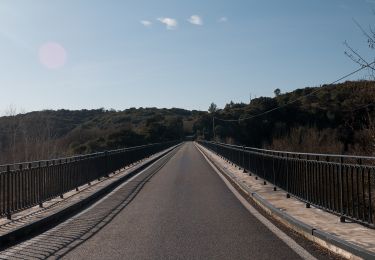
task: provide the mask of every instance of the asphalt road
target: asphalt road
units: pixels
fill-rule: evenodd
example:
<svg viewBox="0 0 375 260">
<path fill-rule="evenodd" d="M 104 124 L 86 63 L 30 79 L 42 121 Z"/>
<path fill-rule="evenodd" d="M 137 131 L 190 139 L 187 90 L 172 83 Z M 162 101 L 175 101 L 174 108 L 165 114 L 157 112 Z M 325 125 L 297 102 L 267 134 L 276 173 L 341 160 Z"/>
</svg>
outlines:
<svg viewBox="0 0 375 260">
<path fill-rule="evenodd" d="M 247 211 L 233 194 L 229 190 L 193 144 L 191 141 L 183 145 L 161 170 L 149 180 L 129 204 L 125 207 L 106 225 L 90 238 L 86 240 L 63 256 L 64 259 L 300 259 L 297 254 Z"/>
<path fill-rule="evenodd" d="M 299 255 L 248 211 L 233 194 L 197 149 L 191 141 L 184 144 L 156 162 L 143 172 L 133 177 L 96 203 L 68 220 L 41 234 L 26 241 L 0 252 L 0 259 L 43 259 L 52 258 L 75 259 L 234 259 L 300 259 Z M 302 256 L 310 257 L 309 253 L 303 254 L 299 251 Z M 286 235 L 278 233 L 280 238 Z"/>
</svg>

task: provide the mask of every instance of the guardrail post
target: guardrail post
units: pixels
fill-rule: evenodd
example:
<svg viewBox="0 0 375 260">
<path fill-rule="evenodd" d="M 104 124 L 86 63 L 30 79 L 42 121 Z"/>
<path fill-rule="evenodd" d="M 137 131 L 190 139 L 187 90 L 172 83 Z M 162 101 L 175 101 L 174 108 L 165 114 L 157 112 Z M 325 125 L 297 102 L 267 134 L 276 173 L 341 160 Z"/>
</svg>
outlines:
<svg viewBox="0 0 375 260">
<path fill-rule="evenodd" d="M 10 207 L 11 201 L 11 195 L 10 188 L 11 184 L 10 180 L 11 176 L 10 166 L 8 164 L 7 167 L 7 208 L 6 215 L 8 220 L 11 220 L 11 205 Z"/>
<path fill-rule="evenodd" d="M 368 177 L 368 181 L 369 197 L 369 212 L 368 221 L 369 223 L 373 223 L 372 208 L 373 208 L 372 205 L 372 195 L 371 180 L 370 173 L 369 171 Z M 374 173 L 373 171 L 372 173 Z"/>
<path fill-rule="evenodd" d="M 61 181 L 61 185 L 63 186 L 61 190 L 63 190 L 65 183 L 64 178 L 65 180 L 63 173 L 60 172 L 62 172 L 61 167 L 62 169 L 62 160 L 60 159 L 58 163 L 59 167 Z M 60 196 L 61 199 L 65 198 L 64 197 L 63 193 L 61 193 Z"/>
<path fill-rule="evenodd" d="M 241 150 L 238 150 L 238 154 L 237 152 L 238 156 L 237 161 L 238 169 L 241 170 Z"/>
<path fill-rule="evenodd" d="M 248 156 L 248 162 L 249 172 L 249 176 L 252 176 L 251 161 L 251 155 L 249 151 Z"/>
<path fill-rule="evenodd" d="M 100 171 L 97 179 L 97 181 L 99 181 L 101 180 L 101 173 Z M 104 173 L 105 171 L 105 157 L 103 157 L 104 159 L 103 158 L 104 162 L 104 167 L 102 169 Z"/>
<path fill-rule="evenodd" d="M 274 186 L 273 190 L 275 191 L 277 190 L 276 183 L 276 176 L 274 162 L 275 159 L 273 154 L 272 161 L 273 176 L 273 182 Z"/>
<path fill-rule="evenodd" d="M 48 161 L 46 161 L 46 169 L 45 167 L 46 172 L 45 177 L 46 185 L 45 185 L 47 188 L 47 197 L 49 197 L 48 190 L 49 187 L 47 187 L 51 184 L 49 182 L 49 178 L 48 173 L 49 175 L 49 169 L 48 169 L 50 165 L 50 162 Z"/>
<path fill-rule="evenodd" d="M 267 183 L 265 177 L 266 179 L 266 175 L 264 163 L 264 156 L 262 156 L 262 162 L 263 176 L 263 185 L 266 185 Z"/>
<path fill-rule="evenodd" d="M 339 175 L 340 185 L 340 212 L 341 210 L 340 222 L 345 222 L 344 210 L 343 205 L 343 173 L 343 159 L 344 158 L 340 157 L 340 168 L 339 166 L 340 171 Z"/>
<path fill-rule="evenodd" d="M 78 182 L 78 170 L 82 170 L 82 167 L 79 167 L 77 171 L 77 168 L 75 169 L 74 174 L 75 174 L 74 178 L 76 182 L 76 183 L 75 187 L 76 186 L 75 190 L 78 192 L 79 191 Z M 77 160 L 78 160 L 78 163 L 76 164 L 81 165 L 84 164 L 80 161 L 83 161 L 83 156 L 79 156 Z"/>
<path fill-rule="evenodd" d="M 259 170 L 259 165 L 258 161 L 259 163 L 258 156 L 257 154 L 254 159 L 255 161 L 255 179 L 258 180 Z"/>
<path fill-rule="evenodd" d="M 242 164 L 243 167 L 243 173 L 247 173 L 246 169 L 245 168 L 245 148 L 243 145 L 242 147 L 243 159 L 242 157 L 243 161 L 242 159 L 243 165 Z"/>
<path fill-rule="evenodd" d="M 109 173 L 108 170 L 109 172 L 108 161 L 108 151 L 105 151 L 105 177 L 109 177 Z"/>
<path fill-rule="evenodd" d="M 286 157 L 286 172 L 287 170 L 286 175 L 287 175 L 286 178 L 286 192 L 287 190 L 286 198 L 290 198 L 289 187 L 289 156 L 287 152 Z"/>
<path fill-rule="evenodd" d="M 233 153 L 234 153 L 232 149 L 230 151 L 230 159 L 229 159 L 231 164 L 234 165 L 233 160 L 234 160 L 234 156 Z"/>
<path fill-rule="evenodd" d="M 44 169 L 41 168 L 41 163 L 39 160 L 38 165 L 39 174 L 38 176 L 39 184 L 38 188 L 39 187 L 38 191 L 39 191 L 38 197 L 39 203 L 39 207 L 42 208 L 43 208 L 42 195 L 42 174 L 44 170 Z"/>
<path fill-rule="evenodd" d="M 309 195 L 308 174 L 308 165 L 309 155 L 306 156 L 306 161 L 305 178 L 304 183 L 305 183 L 306 199 L 308 202 L 309 200 Z M 306 208 L 310 208 L 311 206 L 309 202 L 306 203 Z"/>
<path fill-rule="evenodd" d="M 31 175 L 31 172 L 30 174 L 32 167 L 32 166 L 31 162 L 29 162 L 27 167 L 29 170 L 29 175 Z M 30 194 L 30 190 L 29 192 L 27 202 L 27 204 L 30 204 L 30 199 L 31 201 Z M 28 185 L 30 185 L 30 179 L 28 179 Z M 28 189 L 30 189 L 30 186 L 28 186 Z"/>
<path fill-rule="evenodd" d="M 24 195 L 25 190 L 21 187 L 21 183 L 20 176 L 18 178 L 14 180 L 15 184 L 15 194 L 16 192 L 15 199 L 15 208 L 17 211 L 20 207 L 21 202 L 22 203 L 21 199 Z M 20 175 L 23 170 L 23 164 L 20 164 L 18 168 Z"/>
</svg>

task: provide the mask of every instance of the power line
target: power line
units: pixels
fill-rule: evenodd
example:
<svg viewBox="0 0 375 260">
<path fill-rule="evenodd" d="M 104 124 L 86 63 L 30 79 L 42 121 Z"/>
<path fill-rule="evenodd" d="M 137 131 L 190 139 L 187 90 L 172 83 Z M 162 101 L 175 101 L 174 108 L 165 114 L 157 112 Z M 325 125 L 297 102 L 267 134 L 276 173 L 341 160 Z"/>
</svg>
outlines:
<svg viewBox="0 0 375 260">
<path fill-rule="evenodd" d="M 251 119 L 265 115 L 270 113 L 274 111 L 285 107 L 296 102 L 321 90 L 323 88 L 317 88 L 317 89 L 309 93 L 294 100 L 288 102 L 283 105 L 276 107 L 258 114 L 251 116 L 243 118 L 235 119 L 228 119 L 228 120 L 215 117 L 216 120 L 227 122 L 238 122 Z M 375 61 L 373 62 L 363 66 L 360 68 L 350 73 L 345 75 L 327 85 L 331 85 L 337 83 L 342 80 L 357 73 L 362 70 L 366 68 L 371 68 L 371 65 L 375 64 Z"/>
</svg>

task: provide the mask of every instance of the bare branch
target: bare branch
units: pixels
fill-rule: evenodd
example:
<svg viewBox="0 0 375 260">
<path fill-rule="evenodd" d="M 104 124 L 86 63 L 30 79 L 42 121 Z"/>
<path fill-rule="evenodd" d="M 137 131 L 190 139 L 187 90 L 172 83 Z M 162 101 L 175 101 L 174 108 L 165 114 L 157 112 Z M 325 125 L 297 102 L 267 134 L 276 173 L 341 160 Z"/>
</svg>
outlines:
<svg viewBox="0 0 375 260">
<path fill-rule="evenodd" d="M 375 70 L 375 67 L 372 67 L 369 62 L 368 62 L 356 51 L 345 41 L 344 44 L 350 51 L 352 53 L 357 57 L 357 59 L 351 54 L 347 52 L 344 53 L 355 62 L 363 67 L 368 67 L 372 69 L 373 70 Z"/>
<path fill-rule="evenodd" d="M 354 19 L 353 20 L 354 22 L 357 26 L 368 39 L 369 41 L 374 42 L 375 42 L 375 40 L 365 31 L 367 30 L 364 30 L 362 26 Z"/>
</svg>

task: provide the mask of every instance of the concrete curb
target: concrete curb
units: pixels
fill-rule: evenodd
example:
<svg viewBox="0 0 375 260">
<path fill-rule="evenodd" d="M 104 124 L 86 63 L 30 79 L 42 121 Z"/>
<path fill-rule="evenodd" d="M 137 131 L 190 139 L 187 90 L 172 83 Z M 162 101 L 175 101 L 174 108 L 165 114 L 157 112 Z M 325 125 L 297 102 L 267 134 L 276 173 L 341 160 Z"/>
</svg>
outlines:
<svg viewBox="0 0 375 260">
<path fill-rule="evenodd" d="M 328 233 L 315 228 L 296 219 L 286 213 L 275 207 L 259 195 L 245 187 L 234 179 L 229 171 L 219 166 L 204 149 L 201 149 L 206 155 L 211 162 L 230 182 L 244 193 L 247 194 L 250 199 L 259 206 L 269 215 L 273 217 L 289 228 L 293 230 L 308 239 L 314 242 L 336 254 L 348 259 L 356 259 L 360 258 L 367 259 L 375 259 L 375 253 L 367 250 Z"/>
<path fill-rule="evenodd" d="M 86 198 L 59 211 L 51 215 L 28 224 L 19 228 L 12 230 L 5 234 L 0 236 L 0 251 L 25 240 L 30 237 L 41 233 L 61 223 L 70 217 L 76 214 L 91 205 L 105 195 L 109 193 L 125 181 L 129 179 L 155 162 L 178 147 L 180 144 L 175 146 L 164 151 L 160 154 L 154 158 L 142 165 L 141 165 L 122 177 L 115 181 L 100 189 Z"/>
</svg>

